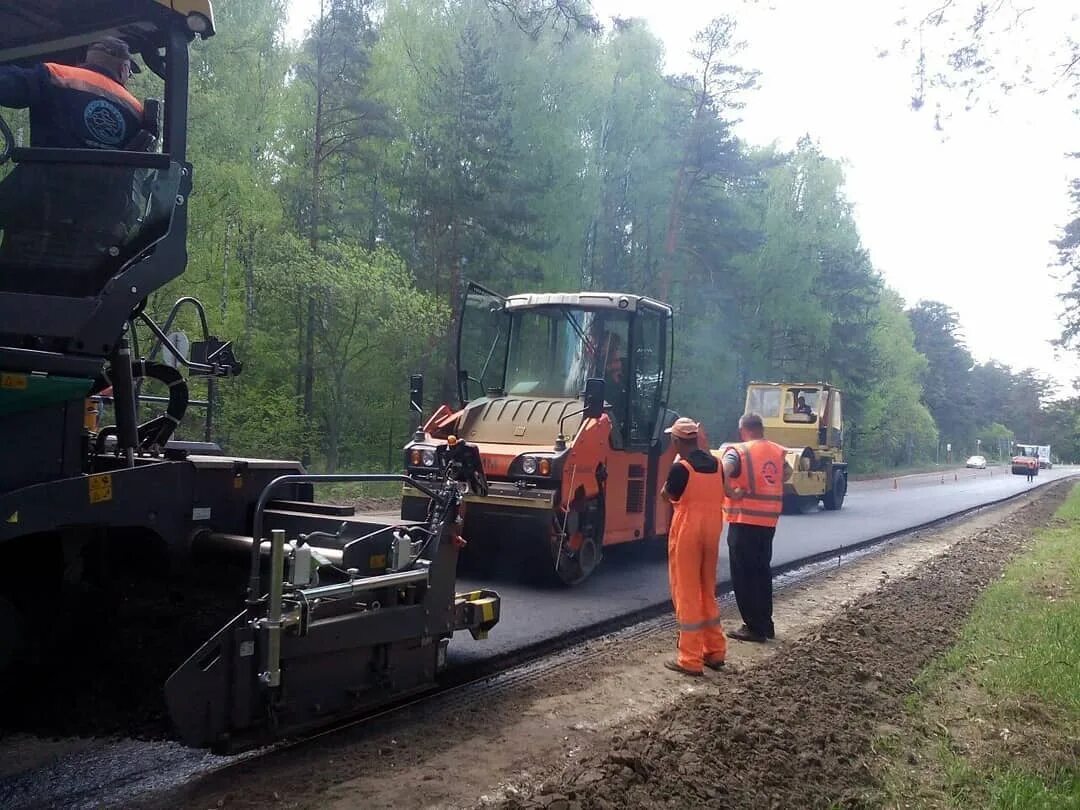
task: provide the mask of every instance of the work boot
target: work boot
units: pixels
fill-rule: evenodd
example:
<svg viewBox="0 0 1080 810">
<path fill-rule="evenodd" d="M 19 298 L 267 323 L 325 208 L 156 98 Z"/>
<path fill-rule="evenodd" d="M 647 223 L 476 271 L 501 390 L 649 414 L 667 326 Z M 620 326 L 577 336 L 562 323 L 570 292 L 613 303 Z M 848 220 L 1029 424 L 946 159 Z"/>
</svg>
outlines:
<svg viewBox="0 0 1080 810">
<path fill-rule="evenodd" d="M 744 624 L 734 631 L 728 631 L 726 635 L 730 638 L 737 640 L 758 643 L 763 643 L 767 641 L 767 636 L 756 633 Z"/>
<path fill-rule="evenodd" d="M 726 662 L 722 659 L 717 660 L 704 660 L 704 666 L 714 671 L 719 671 L 724 668 Z"/>
<path fill-rule="evenodd" d="M 677 672 L 690 677 L 702 677 L 704 672 L 687 669 L 678 664 L 677 661 L 671 660 L 664 661 L 664 667 L 672 671 Z"/>
</svg>

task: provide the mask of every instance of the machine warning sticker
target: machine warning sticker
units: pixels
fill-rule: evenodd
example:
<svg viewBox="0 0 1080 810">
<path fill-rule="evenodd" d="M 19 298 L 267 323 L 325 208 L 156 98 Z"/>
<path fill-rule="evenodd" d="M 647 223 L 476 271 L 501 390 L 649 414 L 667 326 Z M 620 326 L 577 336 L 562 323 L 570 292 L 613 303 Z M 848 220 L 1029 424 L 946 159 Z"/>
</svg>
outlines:
<svg viewBox="0 0 1080 810">
<path fill-rule="evenodd" d="M 28 387 L 28 376 L 21 374 L 5 373 L 0 375 L 0 388 L 12 390 L 26 390 Z"/>
<path fill-rule="evenodd" d="M 9 524 L 19 524 L 19 513 L 20 512 L 16 511 L 7 518 L 6 522 Z"/>
<path fill-rule="evenodd" d="M 88 477 L 89 497 L 89 502 L 93 504 L 111 501 L 113 497 L 112 482 L 111 474 L 99 474 Z"/>
<path fill-rule="evenodd" d="M 210 507 L 195 507 L 192 511 L 192 521 L 206 521 L 210 519 L 212 511 Z"/>
</svg>

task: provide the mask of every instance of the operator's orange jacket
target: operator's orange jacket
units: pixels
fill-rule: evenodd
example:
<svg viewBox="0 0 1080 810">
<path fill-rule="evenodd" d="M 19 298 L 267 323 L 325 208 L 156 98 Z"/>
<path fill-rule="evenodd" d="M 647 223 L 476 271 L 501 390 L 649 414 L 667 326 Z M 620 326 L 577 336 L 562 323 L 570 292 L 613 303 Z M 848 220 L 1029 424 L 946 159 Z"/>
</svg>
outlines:
<svg viewBox="0 0 1080 810">
<path fill-rule="evenodd" d="M 738 455 L 740 462 L 738 475 L 729 477 L 725 482 L 724 517 L 729 523 L 733 523 L 772 527 L 777 526 L 783 503 L 785 448 L 766 439 L 758 439 L 753 441 L 736 444 L 731 447 Z M 744 492 L 743 497 L 733 498 L 730 493 L 737 488 Z"/>
</svg>

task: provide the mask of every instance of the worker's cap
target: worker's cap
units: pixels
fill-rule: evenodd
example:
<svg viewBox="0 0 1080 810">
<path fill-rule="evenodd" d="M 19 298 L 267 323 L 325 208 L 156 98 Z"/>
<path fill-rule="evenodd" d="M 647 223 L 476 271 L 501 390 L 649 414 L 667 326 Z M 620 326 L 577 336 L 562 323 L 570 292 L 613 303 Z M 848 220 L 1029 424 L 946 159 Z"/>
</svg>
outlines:
<svg viewBox="0 0 1080 810">
<path fill-rule="evenodd" d="M 700 429 L 700 425 L 691 419 L 683 417 L 676 420 L 673 425 L 664 431 L 670 434 L 677 438 L 686 439 L 691 439 L 696 438 Z"/>
<path fill-rule="evenodd" d="M 140 73 L 141 69 L 133 57 L 127 43 L 122 39 L 115 37 L 106 37 L 89 45 L 89 51 L 99 51 L 121 61 L 129 61 L 132 73 Z"/>
</svg>

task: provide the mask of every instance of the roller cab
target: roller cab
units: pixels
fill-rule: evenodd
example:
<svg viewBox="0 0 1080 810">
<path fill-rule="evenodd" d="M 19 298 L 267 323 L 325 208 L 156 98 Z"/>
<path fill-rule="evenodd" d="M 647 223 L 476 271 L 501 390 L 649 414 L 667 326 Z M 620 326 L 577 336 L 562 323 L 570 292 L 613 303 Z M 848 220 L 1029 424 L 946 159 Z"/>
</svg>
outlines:
<svg viewBox="0 0 1080 810">
<path fill-rule="evenodd" d="M 792 471 L 785 485 L 785 512 L 797 512 L 816 507 L 820 501 L 828 511 L 841 509 L 847 491 L 848 469 L 844 457 L 844 435 L 841 391 L 826 383 L 753 383 L 748 387 L 744 412 L 757 412 L 762 418 L 766 438 L 787 448 L 787 461 Z"/>
</svg>

